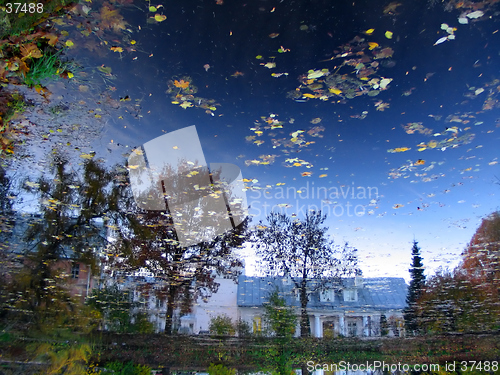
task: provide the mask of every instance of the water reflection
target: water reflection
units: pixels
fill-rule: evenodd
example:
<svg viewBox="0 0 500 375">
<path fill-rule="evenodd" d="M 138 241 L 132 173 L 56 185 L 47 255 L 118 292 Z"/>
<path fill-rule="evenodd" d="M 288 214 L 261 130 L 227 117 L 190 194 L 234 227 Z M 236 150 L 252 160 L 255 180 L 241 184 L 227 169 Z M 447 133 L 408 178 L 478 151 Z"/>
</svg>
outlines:
<svg viewBox="0 0 500 375">
<path fill-rule="evenodd" d="M 355 291 L 325 290 L 315 296 L 303 287 L 303 335 L 364 335 L 423 335 L 469 332 L 497 332 L 500 322 L 499 293 L 500 221 L 497 186 L 500 94 L 497 17 L 498 0 L 375 3 L 364 0 L 348 3 L 284 1 L 275 4 L 188 0 L 163 4 L 121 0 L 93 0 L 70 5 L 63 16 L 46 19 L 32 35 L 14 35 L 0 42 L 2 89 L 16 90 L 26 98 L 27 108 L 10 129 L 20 144 L 8 157 L 2 154 L 0 176 L 2 273 L 0 290 L 2 330 L 21 335 L 35 331 L 57 341 L 99 328 L 124 332 L 150 332 L 151 311 L 145 308 L 142 328 L 130 303 L 116 311 L 102 306 L 112 293 L 95 294 L 99 312 L 83 301 L 106 276 L 119 285 L 122 274 L 146 268 L 163 280 L 160 284 L 134 287 L 138 299 L 155 296 L 158 305 L 169 306 L 157 331 L 179 332 L 176 321 L 202 329 L 191 308 L 217 291 L 216 271 L 236 280 L 244 261 L 232 251 L 245 245 L 246 224 L 232 236 L 209 242 L 230 227 L 224 211 L 224 228 L 215 221 L 225 203 L 219 190 L 210 192 L 219 205 L 204 208 L 211 216 L 209 223 L 197 221 L 196 206 L 186 212 L 150 212 L 133 199 L 129 176 L 136 166 L 129 157 L 141 144 L 196 123 L 207 160 L 239 166 L 245 179 L 237 173 L 238 189 L 248 191 L 256 222 L 272 209 L 285 213 L 294 223 L 315 207 L 327 212 L 331 234 L 359 248 L 359 267 L 368 274 L 407 277 L 411 238 L 423 248 L 413 263 L 405 320 L 382 315 L 394 293 L 379 303 L 375 322 L 368 318 L 374 303 L 357 304 Z M 39 61 L 46 48 L 64 49 L 64 72 L 54 73 L 55 77 L 30 88 L 18 86 Z M 468 353 L 499 357 L 494 343 L 472 339 L 473 345 L 445 338 L 436 351 L 441 360 Z M 214 183 L 207 170 L 187 171 L 180 184 L 193 186 L 192 197 L 202 198 L 199 191 Z M 293 355 L 279 348 L 273 352 L 276 373 L 290 373 Z M 179 246 L 179 234 L 173 234 L 172 226 L 186 228 L 189 237 L 206 242 L 198 247 Z M 251 306 L 256 338 L 261 332 L 263 297 Z M 332 267 L 306 264 L 321 280 Z M 363 213 L 355 216 L 338 209 L 354 203 Z M 263 265 L 262 258 L 247 257 L 247 269 Z M 498 371 L 493 362 L 481 362 L 482 371 Z M 374 197 L 357 193 L 370 186 L 378 191 Z M 168 190 L 156 189 L 161 205 Z M 1 16 L 0 24 L 8 26 L 14 18 Z M 185 157 L 203 159 L 192 148 Z M 4 137 L 2 150 L 13 151 Z M 455 371 L 472 370 L 466 362 Z M 290 231 L 300 241 L 309 236 Z M 244 306 L 232 300 L 235 313 Z M 312 191 L 328 192 L 329 197 L 314 195 Z M 439 371 L 454 372 L 448 364 Z M 413 358 L 429 356 L 424 350 Z M 179 202 L 184 208 L 184 187 Z M 272 276 L 283 277 L 289 268 Z M 167 176 L 175 184 L 174 172 Z"/>
</svg>

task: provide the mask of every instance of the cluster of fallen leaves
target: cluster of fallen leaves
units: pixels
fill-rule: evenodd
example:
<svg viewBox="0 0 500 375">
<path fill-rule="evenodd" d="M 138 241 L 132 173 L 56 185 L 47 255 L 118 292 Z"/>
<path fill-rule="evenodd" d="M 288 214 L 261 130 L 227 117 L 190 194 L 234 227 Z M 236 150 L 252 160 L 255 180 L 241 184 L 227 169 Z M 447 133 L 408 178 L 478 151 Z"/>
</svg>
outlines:
<svg viewBox="0 0 500 375">
<path fill-rule="evenodd" d="M 131 38 L 131 30 L 127 29 L 128 25 L 121 13 L 121 8 L 132 6 L 132 0 L 117 0 L 108 2 L 84 2 L 76 4 L 70 9 L 67 17 L 54 20 L 57 26 L 65 29 L 69 26 L 73 26 L 70 33 L 65 30 L 62 31 L 62 37 L 69 48 L 83 48 L 103 58 L 110 51 L 116 53 L 136 53 L 136 41 Z M 122 38 L 117 38 L 118 34 Z"/>
<path fill-rule="evenodd" d="M 444 173 L 437 173 L 429 174 L 429 172 L 433 171 L 435 167 L 443 165 L 445 163 L 442 161 L 439 162 L 433 161 L 427 164 L 425 160 L 421 159 L 415 160 L 408 160 L 399 167 L 398 168 L 394 168 L 389 171 L 389 176 L 391 179 L 404 178 L 409 178 L 413 176 L 419 179 L 417 180 L 423 182 L 428 182 L 436 180 L 438 178 L 446 176 Z M 417 182 L 416 180 L 411 182 Z"/>
<path fill-rule="evenodd" d="M 291 132 L 285 130 L 285 123 L 278 119 L 278 115 L 274 114 L 270 114 L 269 116 L 262 116 L 260 121 L 258 120 L 254 122 L 253 127 L 249 128 L 255 135 L 246 136 L 245 138 L 247 142 L 251 142 L 259 146 L 266 142 L 262 136 L 266 133 L 268 137 L 272 137 L 270 141 L 274 149 L 280 148 L 284 154 L 289 154 L 293 149 L 293 152 L 299 152 L 301 148 L 309 146 L 315 143 L 315 141 L 309 138 L 323 137 L 322 132 L 326 129 L 322 126 L 313 126 L 306 130 L 298 129 Z M 315 125 L 319 123 L 318 119 L 314 119 L 310 122 Z M 289 123 L 293 123 L 294 121 L 290 119 Z M 284 135 L 288 133 L 288 137 Z"/>
<path fill-rule="evenodd" d="M 254 134 L 245 137 L 246 141 L 259 146 L 265 143 L 264 135 L 268 136 L 273 149 L 279 149 L 283 154 L 287 155 L 300 152 L 305 148 L 316 142 L 310 138 L 322 138 L 325 127 L 318 125 L 322 118 L 314 118 L 309 122 L 314 125 L 304 129 L 286 130 L 286 127 L 294 123 L 295 119 L 289 119 L 288 124 L 278 118 L 278 114 L 271 114 L 268 116 L 261 116 L 261 120 L 256 120 L 250 129 Z M 272 164 L 279 155 L 261 155 L 258 159 L 248 160 L 244 161 L 247 166 L 252 165 L 265 165 Z M 287 158 L 283 164 L 286 167 L 299 167 L 312 168 L 313 164 L 302 159 L 296 158 Z M 311 176 L 312 172 L 301 172 L 301 176 Z"/>
<path fill-rule="evenodd" d="M 323 61 L 331 61 L 336 64 L 332 68 L 317 70 L 312 69 L 299 77 L 300 86 L 293 91 L 288 92 L 287 96 L 296 101 L 306 101 L 312 99 L 327 101 L 331 99 L 335 102 L 345 99 L 352 99 L 361 95 L 375 96 L 387 89 L 393 78 L 377 77 L 377 72 L 381 66 L 387 65 L 394 52 L 391 47 L 383 47 L 375 42 L 369 42 L 365 37 L 357 36 L 349 42 L 338 47 L 331 58 Z M 375 29 L 369 29 L 365 33 L 370 36 Z M 388 108 L 384 106 L 377 110 Z"/>
<path fill-rule="evenodd" d="M 192 78 L 188 76 L 185 76 L 178 79 L 173 78 L 167 82 L 167 88 L 166 93 L 170 95 L 172 104 L 178 105 L 184 109 L 194 107 L 202 109 L 208 114 L 215 117 L 214 111 L 215 112 L 220 104 L 213 99 L 209 99 L 193 95 L 198 92 L 198 88 L 192 83 Z"/>
</svg>

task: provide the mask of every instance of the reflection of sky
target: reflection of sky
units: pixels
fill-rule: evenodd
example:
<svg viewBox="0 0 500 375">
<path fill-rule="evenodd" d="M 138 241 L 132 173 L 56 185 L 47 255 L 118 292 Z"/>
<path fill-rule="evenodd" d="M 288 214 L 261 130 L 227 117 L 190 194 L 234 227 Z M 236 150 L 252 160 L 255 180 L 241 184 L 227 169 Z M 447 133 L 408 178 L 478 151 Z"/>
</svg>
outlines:
<svg viewBox="0 0 500 375">
<path fill-rule="evenodd" d="M 328 226 L 337 243 L 347 241 L 358 248 L 365 275 L 407 275 L 412 240 L 420 241 L 426 267 L 452 266 L 484 216 L 498 208 L 499 186 L 494 183 L 498 175 L 499 109 L 481 111 L 486 96 L 498 91 L 499 65 L 497 19 L 481 20 L 464 25 L 458 23 L 459 10 L 444 12 L 441 4 L 409 1 L 397 8 L 398 15 L 384 15 L 382 6 L 367 2 L 339 5 L 327 1 L 307 2 L 228 2 L 220 6 L 212 2 L 183 1 L 165 4 L 166 21 L 160 24 L 146 24 L 147 13 L 124 7 L 122 12 L 137 43 L 137 52 L 124 53 L 120 59 L 112 52 L 101 58 L 84 53 L 87 64 L 111 66 L 116 77 L 114 99 L 130 95 L 132 105 L 140 98 L 140 118 L 135 118 L 129 113 L 121 119 L 110 110 L 97 151 L 99 156 L 117 161 L 133 148 L 168 132 L 196 124 L 207 162 L 228 162 L 240 166 L 244 178 L 258 181 L 248 184 L 262 190 L 248 191 L 248 201 L 254 214 L 274 206 L 300 216 L 313 205 L 329 210 Z M 394 49 L 394 68 L 381 67 L 377 75 L 393 78 L 387 89 L 376 97 L 360 96 L 338 104 L 315 99 L 302 103 L 286 98 L 286 93 L 300 86 L 297 77 L 312 69 L 334 69 L 335 62 L 326 60 L 333 56 L 335 49 L 370 28 L 376 28 L 369 40 Z M 250 129 L 272 114 L 284 123 L 284 128 L 273 131 L 283 138 L 298 130 L 310 130 L 312 118 L 321 118 L 322 137 L 305 137 L 315 143 L 306 147 L 293 149 L 285 156 L 283 147 L 273 148 L 267 130 L 256 138 L 266 141 L 261 146 L 245 141 L 245 137 L 255 135 Z M 220 105 L 211 117 L 198 107 L 184 109 L 171 103 L 172 99 L 165 92 L 168 80 L 178 79 L 187 75 L 198 88 L 197 96 L 216 100 Z M 330 191 L 357 187 L 356 193 L 370 187 L 378 189 L 378 196 L 342 196 L 325 199 L 277 193 L 286 188 L 299 190 L 307 184 Z M 460 137 L 468 133 L 476 134 L 472 142 L 453 148 L 417 151 L 419 143 Z M 401 125 L 420 121 L 424 127 L 442 135 L 407 134 Z M 456 39 L 433 47 L 437 39 L 448 34 L 440 28 L 443 21 L 456 28 Z M 278 155 L 270 165 L 246 165 L 244 161 L 258 159 L 262 155 Z M 313 167 L 284 167 L 286 158 L 299 158 Z M 384 111 L 377 111 L 374 104 L 381 100 L 391 106 Z M 387 153 L 387 149 L 410 147 L 408 152 Z M 454 114 L 469 123 L 446 122 Z M 259 64 L 276 61 L 276 68 L 270 70 Z M 486 88 L 478 97 L 467 98 L 478 88 Z M 391 41 L 384 36 L 386 29 L 395 33 Z M 273 73 L 288 72 L 288 76 L 272 77 Z M 281 54 L 276 51 L 282 46 L 291 50 Z M 364 119 L 355 118 L 364 111 L 369 111 Z M 458 133 L 444 131 L 455 125 Z M 419 158 L 426 162 L 422 165 L 414 165 Z M 302 177 L 302 172 L 312 172 L 310 177 Z M 272 33 L 280 33 L 275 39 L 268 37 Z M 260 215 L 254 218 L 254 223 L 264 218 Z M 237 71 L 244 75 L 232 77 Z"/>
</svg>

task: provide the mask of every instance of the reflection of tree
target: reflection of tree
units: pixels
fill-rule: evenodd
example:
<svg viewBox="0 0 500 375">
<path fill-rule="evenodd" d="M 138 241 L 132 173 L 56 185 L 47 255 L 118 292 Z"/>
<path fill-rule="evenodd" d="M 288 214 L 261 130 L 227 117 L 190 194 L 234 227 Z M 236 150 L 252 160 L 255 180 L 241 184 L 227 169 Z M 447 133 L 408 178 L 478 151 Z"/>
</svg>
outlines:
<svg viewBox="0 0 500 375">
<path fill-rule="evenodd" d="M 456 270 L 452 272 L 448 271 L 439 272 L 428 280 L 426 288 L 419 301 L 418 305 L 420 324 L 427 332 L 435 333 L 446 332 L 481 331 L 494 329 L 498 327 L 499 308 L 492 300 L 487 290 L 471 281 L 465 273 Z"/>
<path fill-rule="evenodd" d="M 500 268 L 499 264 L 500 214 L 496 212 L 483 220 L 465 251 L 463 255 L 463 261 L 454 271 L 443 271 L 439 272 L 428 280 L 423 294 L 418 302 L 419 317 L 424 328 L 431 332 L 470 331 L 482 331 L 500 328 L 499 284 Z"/>
<path fill-rule="evenodd" d="M 284 298 L 280 294 L 278 288 L 277 288 L 269 294 L 268 303 L 264 305 L 265 312 L 264 317 L 265 320 L 274 334 L 280 337 L 292 337 L 295 333 L 297 318 L 293 307 L 287 306 Z"/>
<path fill-rule="evenodd" d="M 6 309 L 13 313 L 8 315 L 9 319 L 19 318 L 29 325 L 34 323 L 36 327 L 46 329 L 54 324 L 73 324 L 76 317 L 87 312 L 70 295 L 67 288 L 67 281 L 70 275 L 65 274 L 61 261 L 69 259 L 89 265 L 95 265 L 95 248 L 102 246 L 105 240 L 102 235 L 102 227 L 96 219 L 103 218 L 109 207 L 105 190 L 112 178 L 97 162 L 90 160 L 85 162 L 82 171 L 83 177 L 78 177 L 77 172 L 70 169 L 70 164 L 60 153 L 53 153 L 52 173 L 46 173 L 35 182 L 25 181 L 24 188 L 30 193 L 38 197 L 39 201 L 35 215 L 16 215 L 16 232 L 21 233 L 22 238 L 18 238 L 10 244 L 10 249 L 22 263 L 19 268 L 10 270 L 8 285 L 3 286 L 10 295 L 9 304 Z"/>
<path fill-rule="evenodd" d="M 319 212 L 308 212 L 303 220 L 297 219 L 292 220 L 284 214 L 272 212 L 267 218 L 268 226 L 261 224 L 255 234 L 255 240 L 258 254 L 263 260 L 265 272 L 271 276 L 290 277 L 300 298 L 301 312 L 301 336 L 308 336 L 310 331 L 307 310 L 310 294 L 323 288 L 331 288 L 340 283 L 342 278 L 356 272 L 357 265 L 356 250 L 345 245 L 342 247 L 334 246 L 332 242 L 328 239 L 326 234 L 327 228 L 321 226 L 327 218 Z"/>
<path fill-rule="evenodd" d="M 193 167 L 193 165 L 181 162 L 176 168 L 168 167 L 155 176 L 159 185 L 147 187 L 142 192 L 140 198 L 136 198 L 140 205 L 149 200 L 158 203 L 158 198 L 162 199 L 165 208 L 161 210 L 149 210 L 141 208 L 131 200 L 130 189 L 122 189 L 123 202 L 127 202 L 127 223 L 115 227 L 117 245 L 116 250 L 127 256 L 128 264 L 118 261 L 110 264 L 111 268 L 116 267 L 131 270 L 143 267 L 153 273 L 162 283 L 156 285 L 155 294 L 162 300 L 166 300 L 167 306 L 165 333 L 171 334 L 173 330 L 173 317 L 176 309 L 180 309 L 181 313 L 187 313 L 198 296 L 204 298 L 217 291 L 218 285 L 215 281 L 216 274 L 236 278 L 242 263 L 234 254 L 233 249 L 242 245 L 246 238 L 247 219 L 234 229 L 211 238 L 210 234 L 219 233 L 220 225 L 227 225 L 228 213 L 225 199 L 232 200 L 231 193 L 220 179 L 220 171 L 212 171 L 210 177 L 211 183 L 207 186 L 201 177 L 207 169 Z M 191 246 L 184 247 L 179 244 L 178 237 L 181 230 L 185 236 L 198 236 L 202 241 Z M 215 199 L 223 203 L 223 211 L 212 211 Z M 163 196 L 167 190 L 166 202 Z M 146 294 L 153 291 L 143 290 Z"/>
<path fill-rule="evenodd" d="M 88 307 L 84 308 L 71 298 L 67 288 L 69 277 L 61 267 L 61 260 L 70 259 L 90 266 L 97 271 L 97 249 L 106 248 L 108 269 L 120 269 L 130 271 L 143 267 L 148 269 L 163 282 L 162 287 L 156 290 L 158 297 L 167 301 L 167 332 L 172 332 L 172 319 L 175 309 L 187 312 L 197 296 L 206 297 L 217 290 L 216 274 L 235 278 L 242 264 L 232 251 L 245 241 L 246 220 L 234 230 L 210 238 L 211 234 L 220 233 L 219 226 L 229 220 L 226 208 L 231 204 L 233 219 L 238 215 L 238 204 L 221 178 L 221 171 L 212 171 L 208 185 L 194 184 L 184 173 L 189 173 L 194 177 L 203 170 L 181 169 L 173 176 L 173 170 L 165 171 L 162 177 L 172 189 L 179 192 L 178 196 L 167 197 L 168 204 L 177 204 L 175 221 L 167 204 L 161 212 L 141 209 L 135 202 L 126 173 L 106 169 L 94 159 L 85 160 L 81 170 L 74 170 L 68 160 L 58 153 L 53 153 L 52 172 L 46 173 L 35 181 L 24 181 L 23 189 L 38 198 L 39 204 L 32 208 L 37 212 L 16 223 L 17 232 L 24 232 L 16 247 L 10 243 L 8 251 L 15 251 L 20 269 L 9 269 L 8 281 L 2 285 L 2 300 L 7 301 L 4 318 L 18 318 L 30 326 L 33 322 L 37 327 L 73 324 L 79 310 L 88 312 Z M 179 246 L 176 229 L 185 227 L 198 228 L 203 240 L 194 246 L 185 247 Z M 9 203 L 10 192 L 5 174 L 1 174 L 2 186 L 0 201 L 2 210 L 1 223 L 5 225 L 12 209 Z M 210 198 L 219 202 L 224 211 L 211 212 Z M 114 231 L 114 240 L 109 242 L 104 229 Z M 201 205 L 188 204 L 193 198 L 200 199 Z"/>
<path fill-rule="evenodd" d="M 495 284 L 499 286 L 500 274 L 500 211 L 492 214 L 483 220 L 465 251 L 464 258 L 461 268 L 465 271 L 470 278 L 491 286 Z"/>
<path fill-rule="evenodd" d="M 419 331 L 419 326 L 416 314 L 416 306 L 418 299 L 419 299 L 425 284 L 424 268 L 417 241 L 414 240 L 412 250 L 412 261 L 410 271 L 409 269 L 411 279 L 406 300 L 407 306 L 404 311 L 404 316 L 407 332 L 411 334 L 417 334 Z"/>
<path fill-rule="evenodd" d="M 14 218 L 13 201 L 14 196 L 13 191 L 11 180 L 7 174 L 6 170 L 0 166 L 0 250 L 3 254 L 7 243 L 12 233 L 13 226 L 15 222 Z"/>
</svg>

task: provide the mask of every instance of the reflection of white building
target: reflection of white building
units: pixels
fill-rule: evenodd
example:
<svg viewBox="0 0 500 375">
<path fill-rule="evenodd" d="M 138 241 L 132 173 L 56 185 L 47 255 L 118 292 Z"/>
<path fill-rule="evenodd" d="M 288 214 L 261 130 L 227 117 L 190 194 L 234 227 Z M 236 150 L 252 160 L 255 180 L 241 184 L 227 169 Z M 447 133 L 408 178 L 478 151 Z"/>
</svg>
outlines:
<svg viewBox="0 0 500 375">
<path fill-rule="evenodd" d="M 316 337 L 356 336 L 360 337 L 381 336 L 381 315 L 386 317 L 388 335 L 403 335 L 403 312 L 407 291 L 407 287 L 403 278 L 367 278 L 357 277 L 344 280 L 342 286 L 318 291 L 309 295 L 308 311 L 310 319 L 311 334 Z M 255 333 L 263 329 L 263 306 L 267 301 L 269 293 L 277 287 L 282 297 L 300 313 L 298 295 L 289 279 L 239 276 L 237 284 L 229 279 L 216 279 L 220 285 L 218 291 L 205 302 L 199 300 L 193 307 L 191 313 L 183 316 L 174 316 L 174 329 L 181 333 L 196 334 L 207 332 L 211 318 L 221 315 L 229 316 L 234 323 L 240 319 L 246 321 Z M 141 297 L 141 283 L 149 283 L 153 289 L 159 287 L 152 276 L 128 276 L 123 286 L 134 290 L 135 299 L 144 303 L 144 310 L 148 312 L 151 320 L 159 332 L 164 330 L 165 322 L 166 303 L 152 293 L 148 293 L 148 298 Z M 295 333 L 299 335 L 299 328 Z"/>
<path fill-rule="evenodd" d="M 380 321 L 383 314 L 387 320 L 388 335 L 401 335 L 403 331 L 403 316 L 402 311 L 405 306 L 407 287 L 403 278 L 367 278 L 357 277 L 344 280 L 343 285 L 335 288 L 320 290 L 309 295 L 308 312 L 310 320 L 311 334 L 316 337 L 355 336 L 380 336 L 381 332 Z M 238 285 L 238 312 L 241 319 L 251 323 L 252 327 L 257 330 L 261 328 L 263 312 L 263 304 L 267 301 L 267 297 L 272 290 L 277 287 L 282 297 L 286 300 L 288 305 L 296 307 L 298 314 L 300 305 L 298 294 L 290 280 L 284 279 L 247 277 L 241 276 Z M 296 334 L 300 333 L 298 328 Z"/>
</svg>

